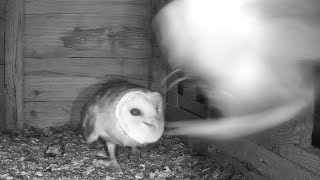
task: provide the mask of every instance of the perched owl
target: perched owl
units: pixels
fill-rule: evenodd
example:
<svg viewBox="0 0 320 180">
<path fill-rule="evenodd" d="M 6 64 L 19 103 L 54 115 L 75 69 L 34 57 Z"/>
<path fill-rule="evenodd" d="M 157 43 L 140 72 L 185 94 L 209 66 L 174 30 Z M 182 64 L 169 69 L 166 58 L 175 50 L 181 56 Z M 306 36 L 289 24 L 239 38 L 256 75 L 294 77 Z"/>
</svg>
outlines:
<svg viewBox="0 0 320 180">
<path fill-rule="evenodd" d="M 115 154 L 116 145 L 132 147 L 133 152 L 137 150 L 136 147 L 158 141 L 162 135 L 164 130 L 163 100 L 159 93 L 149 90 L 141 86 L 122 80 L 112 80 L 104 85 L 83 108 L 81 120 L 85 139 L 87 143 L 91 143 L 99 138 L 99 137 L 106 141 L 107 147 L 111 158 L 110 165 L 119 169 L 121 168 L 116 159 Z"/>
</svg>

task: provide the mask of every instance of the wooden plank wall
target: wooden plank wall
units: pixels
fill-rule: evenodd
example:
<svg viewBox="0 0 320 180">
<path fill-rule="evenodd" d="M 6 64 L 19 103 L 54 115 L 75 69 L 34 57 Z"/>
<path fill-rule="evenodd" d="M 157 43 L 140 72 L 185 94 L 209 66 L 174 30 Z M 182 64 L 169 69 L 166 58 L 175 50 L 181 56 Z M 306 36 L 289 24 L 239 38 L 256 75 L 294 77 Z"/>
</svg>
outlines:
<svg viewBox="0 0 320 180">
<path fill-rule="evenodd" d="M 80 108 L 104 81 L 115 76 L 119 77 L 144 86 L 148 86 L 151 48 L 149 1 L 145 0 L 26 0 L 25 11 L 26 25 L 24 33 L 25 93 L 25 116 L 28 124 L 35 127 L 59 126 L 67 122 L 78 122 Z"/>
<path fill-rule="evenodd" d="M 0 3 L 0 105 L 1 103 L 0 110 L 0 130 L 4 130 L 6 126 L 5 115 L 5 96 L 4 79 L 5 57 L 5 38 L 6 12 L 6 0 L 1 0 Z"/>
</svg>

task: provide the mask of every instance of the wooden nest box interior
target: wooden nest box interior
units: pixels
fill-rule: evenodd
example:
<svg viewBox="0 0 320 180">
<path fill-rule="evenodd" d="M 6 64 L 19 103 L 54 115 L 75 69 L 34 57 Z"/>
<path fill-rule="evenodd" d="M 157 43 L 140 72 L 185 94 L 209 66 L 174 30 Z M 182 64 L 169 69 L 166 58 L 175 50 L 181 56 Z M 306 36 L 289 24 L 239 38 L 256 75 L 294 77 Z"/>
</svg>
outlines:
<svg viewBox="0 0 320 180">
<path fill-rule="evenodd" d="M 79 123 L 80 110 L 89 97 L 98 89 L 105 80 L 115 77 L 126 79 L 131 82 L 159 91 L 160 87 L 160 81 L 170 72 L 166 60 L 161 54 L 152 32 L 151 21 L 154 16 L 168 1 L 162 0 L 0 0 L 0 100 L 2 104 L 0 108 L 0 130 L 8 130 L 21 129 L 27 126 L 38 128 L 54 127 L 61 126 L 67 123 Z M 255 167 L 261 174 L 270 179 L 282 179 L 311 180 L 320 179 L 320 108 L 316 99 L 315 105 L 307 109 L 292 121 L 274 129 L 263 132 L 247 138 L 231 142 L 209 142 L 219 148 L 225 153 L 243 162 L 243 164 Z M 217 115 L 215 110 L 209 109 L 204 96 L 187 81 L 180 83 L 162 96 L 166 99 L 166 110 L 167 120 L 178 119 L 206 118 Z"/>
</svg>

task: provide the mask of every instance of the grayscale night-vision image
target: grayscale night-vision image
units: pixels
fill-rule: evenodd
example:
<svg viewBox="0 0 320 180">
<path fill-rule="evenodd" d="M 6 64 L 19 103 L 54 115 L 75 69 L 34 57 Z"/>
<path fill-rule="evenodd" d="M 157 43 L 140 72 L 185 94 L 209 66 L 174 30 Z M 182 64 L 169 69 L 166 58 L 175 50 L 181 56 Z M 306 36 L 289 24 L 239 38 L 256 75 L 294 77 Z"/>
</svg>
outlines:
<svg viewBox="0 0 320 180">
<path fill-rule="evenodd" d="M 0 103 L 0 179 L 9 180 L 138 180 L 320 180 L 320 0 L 0 0 Z"/>
</svg>

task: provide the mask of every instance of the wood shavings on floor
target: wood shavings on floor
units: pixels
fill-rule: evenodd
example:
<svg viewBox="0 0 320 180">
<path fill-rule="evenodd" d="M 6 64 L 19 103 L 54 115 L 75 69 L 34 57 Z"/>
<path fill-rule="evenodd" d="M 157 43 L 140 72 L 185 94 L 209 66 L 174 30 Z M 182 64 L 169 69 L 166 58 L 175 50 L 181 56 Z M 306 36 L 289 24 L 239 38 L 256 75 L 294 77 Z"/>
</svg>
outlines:
<svg viewBox="0 0 320 180">
<path fill-rule="evenodd" d="M 221 161 L 198 153 L 186 144 L 181 138 L 164 136 L 156 143 L 139 148 L 140 152 L 132 155 L 130 147 L 117 147 L 116 152 L 117 159 L 123 171 L 110 168 L 106 163 L 109 159 L 109 155 L 106 151 L 106 147 L 104 141 L 97 141 L 91 144 L 86 144 L 83 140 L 81 133 L 76 126 L 69 125 L 64 127 L 41 129 L 28 128 L 21 131 L 5 132 L 0 132 L 0 179 L 8 180 L 13 179 L 51 180 L 85 179 L 104 180 L 125 179 L 180 180 L 194 179 L 213 180 L 242 180 L 247 178 L 243 174 L 226 161 Z"/>
</svg>

